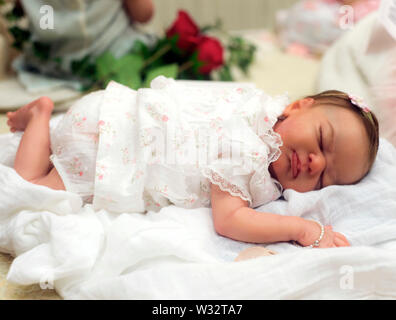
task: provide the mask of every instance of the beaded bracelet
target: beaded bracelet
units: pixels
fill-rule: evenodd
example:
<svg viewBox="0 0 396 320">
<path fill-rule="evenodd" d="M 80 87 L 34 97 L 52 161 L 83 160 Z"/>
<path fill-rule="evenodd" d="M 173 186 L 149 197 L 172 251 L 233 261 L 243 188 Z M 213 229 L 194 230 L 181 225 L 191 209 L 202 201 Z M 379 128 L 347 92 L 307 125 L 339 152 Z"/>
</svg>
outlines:
<svg viewBox="0 0 396 320">
<path fill-rule="evenodd" d="M 319 238 L 315 241 L 314 242 L 314 243 L 308 246 L 305 247 L 307 248 L 311 248 L 318 247 L 320 242 L 322 239 L 324 235 L 325 229 L 324 231 L 324 227 L 319 221 L 311 220 L 311 221 L 315 222 L 320 226 L 321 230 L 321 232 Z"/>
</svg>

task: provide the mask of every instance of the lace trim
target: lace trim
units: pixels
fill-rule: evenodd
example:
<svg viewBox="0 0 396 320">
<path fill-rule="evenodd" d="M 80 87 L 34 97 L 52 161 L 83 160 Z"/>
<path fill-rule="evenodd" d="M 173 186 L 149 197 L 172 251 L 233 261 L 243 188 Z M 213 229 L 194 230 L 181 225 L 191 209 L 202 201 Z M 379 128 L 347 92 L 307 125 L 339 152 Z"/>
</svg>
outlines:
<svg viewBox="0 0 396 320">
<path fill-rule="evenodd" d="M 280 135 L 273 130 L 274 129 L 270 129 L 265 133 L 261 135 L 260 134 L 260 138 L 265 137 L 270 138 L 273 144 L 269 144 L 269 152 L 267 162 L 268 160 L 266 169 L 269 171 L 269 167 L 271 163 L 277 161 L 279 158 L 281 154 L 280 148 L 283 144 L 283 142 Z M 281 194 L 283 193 L 283 188 L 279 181 L 271 177 L 271 175 L 270 174 L 271 179 Z"/>
<path fill-rule="evenodd" d="M 268 151 L 267 162 L 265 167 L 256 168 L 252 178 L 258 188 L 259 186 L 265 185 L 265 181 L 269 178 L 281 194 L 283 193 L 283 188 L 280 183 L 269 175 L 264 174 L 269 171 L 268 170 L 269 165 L 279 159 L 281 152 L 280 148 L 283 144 L 281 137 L 273 128 L 278 119 L 278 115 L 284 110 L 280 110 L 280 106 L 286 107 L 288 99 L 286 95 L 282 96 L 279 96 L 275 98 L 271 98 L 267 103 L 269 104 L 268 109 L 271 110 L 275 110 L 275 112 L 270 112 L 266 111 L 269 119 L 264 130 L 259 130 L 262 132 L 257 132 L 259 137 L 268 147 Z M 251 208 L 253 201 L 250 195 L 246 195 L 238 186 L 227 181 L 217 172 L 212 169 L 205 168 L 202 173 L 207 178 L 214 184 L 218 186 L 222 191 L 226 191 L 233 196 L 239 197 L 245 201 L 248 201 Z"/>
<path fill-rule="evenodd" d="M 264 141 L 268 143 L 270 147 L 270 151 L 268 155 L 268 165 L 271 163 L 277 161 L 281 154 L 280 148 L 283 144 L 281 137 L 277 132 L 275 132 L 273 128 L 278 120 L 278 117 L 282 112 L 284 108 L 288 103 L 288 99 L 287 95 L 281 95 L 274 98 L 272 96 L 268 104 L 269 104 L 268 108 L 269 120 L 269 124 L 270 128 L 264 133 L 260 134 L 260 138 L 265 137 Z M 269 138 L 269 141 L 266 141 L 265 138 Z M 281 111 L 280 106 L 284 106 Z M 274 111 L 271 115 L 271 111 Z"/>
<path fill-rule="evenodd" d="M 216 185 L 223 191 L 225 191 L 229 193 L 233 196 L 241 197 L 240 198 L 245 201 L 248 201 L 250 207 L 252 203 L 250 196 L 246 196 L 235 184 L 232 184 L 225 180 L 220 174 L 216 172 L 212 169 L 204 169 L 202 173 L 207 178 L 211 181 L 211 183 Z"/>
<path fill-rule="evenodd" d="M 268 104 L 269 104 L 268 109 L 276 112 L 268 112 L 269 120 L 268 124 L 269 126 L 266 131 L 259 133 L 259 137 L 266 143 L 268 144 L 269 149 L 267 161 L 267 170 L 271 163 L 277 161 L 281 154 L 280 148 L 283 144 L 282 138 L 273 128 L 278 120 L 278 115 L 280 115 L 283 110 L 280 110 L 280 105 L 285 106 L 288 104 L 288 99 L 287 95 L 282 95 L 274 98 L 272 96 Z M 279 181 L 271 177 L 272 181 L 282 195 L 283 192 L 283 188 Z M 256 173 L 262 178 L 262 174 L 257 172 Z M 258 186 L 261 183 L 257 183 Z M 262 179 L 257 179 L 260 181 Z"/>
<path fill-rule="evenodd" d="M 260 135 L 260 137 L 263 141 L 267 143 L 269 148 L 268 160 L 268 164 L 275 161 L 280 157 L 281 153 L 280 148 L 283 144 L 283 142 L 280 135 L 271 129 L 270 129 L 265 133 Z"/>
</svg>

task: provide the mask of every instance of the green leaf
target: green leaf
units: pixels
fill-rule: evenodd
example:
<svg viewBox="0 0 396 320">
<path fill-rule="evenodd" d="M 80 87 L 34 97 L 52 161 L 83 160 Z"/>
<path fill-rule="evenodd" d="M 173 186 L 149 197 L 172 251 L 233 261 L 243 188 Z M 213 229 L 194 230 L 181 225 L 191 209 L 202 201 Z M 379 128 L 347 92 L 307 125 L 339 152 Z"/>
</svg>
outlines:
<svg viewBox="0 0 396 320">
<path fill-rule="evenodd" d="M 233 81 L 233 79 L 230 68 L 228 65 L 224 65 L 218 72 L 220 80 L 221 81 Z"/>
<path fill-rule="evenodd" d="M 237 36 L 235 36 L 230 38 L 230 42 L 227 47 L 229 53 L 228 65 L 234 65 L 246 74 L 247 74 L 249 67 L 253 61 L 256 50 L 256 46 L 242 38 Z"/>
<path fill-rule="evenodd" d="M 6 20 L 10 22 L 13 22 L 18 20 L 18 17 L 14 15 L 12 11 L 11 11 L 5 14 L 5 16 Z"/>
<path fill-rule="evenodd" d="M 31 34 L 29 31 L 25 30 L 22 29 L 16 26 L 14 26 L 8 29 L 12 36 L 13 36 L 14 40 L 13 46 L 16 48 L 21 50 L 23 47 L 23 43 L 30 39 Z"/>
<path fill-rule="evenodd" d="M 83 79 L 94 82 L 96 81 L 96 66 L 95 64 L 91 62 L 91 57 L 92 56 L 88 55 L 83 58 L 84 59 L 78 60 L 73 60 L 71 63 L 71 69 L 73 74 Z"/>
<path fill-rule="evenodd" d="M 32 46 L 34 54 L 41 60 L 44 61 L 49 59 L 50 55 L 50 50 L 51 48 L 49 44 L 38 42 L 33 42 Z"/>
<path fill-rule="evenodd" d="M 106 86 L 108 82 L 112 80 L 116 81 L 133 89 L 138 89 L 141 85 L 141 77 L 139 73 L 143 65 L 143 59 L 140 55 L 134 54 L 128 54 L 118 59 L 116 59 L 110 52 L 106 52 L 96 59 L 96 77 Z"/>
<path fill-rule="evenodd" d="M 136 54 L 143 57 L 143 59 L 147 59 L 151 54 L 150 50 L 147 45 L 143 41 L 139 40 L 136 40 L 133 45 L 131 52 L 132 54 Z"/>
<path fill-rule="evenodd" d="M 57 57 L 53 58 L 53 60 L 56 64 L 61 65 L 63 61 L 64 60 L 60 57 Z"/>
<path fill-rule="evenodd" d="M 115 76 L 111 78 L 119 83 L 129 87 L 135 90 L 139 89 L 141 86 L 142 82 L 140 74 L 137 72 L 132 73 L 124 71 L 115 75 Z"/>
<path fill-rule="evenodd" d="M 191 56 L 189 60 L 193 62 L 192 68 L 191 68 L 196 76 L 201 75 L 201 73 L 199 71 L 200 67 L 204 65 L 204 62 L 203 62 L 198 59 L 198 52 L 194 52 Z"/>
<path fill-rule="evenodd" d="M 110 75 L 111 72 L 114 67 L 116 60 L 113 55 L 109 52 L 105 52 L 97 58 L 95 62 L 96 66 L 96 74 L 98 79 L 103 79 Z"/>
<path fill-rule="evenodd" d="M 168 64 L 170 65 L 166 65 L 152 69 L 148 72 L 144 83 L 144 87 L 149 87 L 152 80 L 157 77 L 161 75 L 162 75 L 169 78 L 176 78 L 178 73 L 178 65 L 176 64 Z"/>
<path fill-rule="evenodd" d="M 177 45 L 180 36 L 178 35 L 180 34 L 175 34 L 175 35 L 169 38 L 166 38 L 167 44 L 171 46 L 171 51 L 178 55 L 182 55 L 182 51 L 180 49 Z"/>
<path fill-rule="evenodd" d="M 112 71 L 116 73 L 125 72 L 134 73 L 138 73 L 143 66 L 143 59 L 140 55 L 134 54 L 128 54 L 115 61 Z"/>
<path fill-rule="evenodd" d="M 24 12 L 22 7 L 20 6 L 15 6 L 13 9 L 5 14 L 5 18 L 9 21 L 12 22 L 16 21 L 20 19 L 24 16 Z"/>
</svg>

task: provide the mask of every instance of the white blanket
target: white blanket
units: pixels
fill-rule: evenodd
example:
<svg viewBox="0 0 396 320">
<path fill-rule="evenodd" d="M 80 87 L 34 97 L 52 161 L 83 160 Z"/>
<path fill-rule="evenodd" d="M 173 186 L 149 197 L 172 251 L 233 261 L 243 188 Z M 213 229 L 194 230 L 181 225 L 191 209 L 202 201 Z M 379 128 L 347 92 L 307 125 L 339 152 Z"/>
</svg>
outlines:
<svg viewBox="0 0 396 320">
<path fill-rule="evenodd" d="M 302 194 L 287 190 L 284 197 L 289 201 L 280 200 L 259 208 L 259 210 L 318 219 L 323 223 L 333 225 L 334 229 L 345 234 L 353 246 L 348 248 L 320 249 L 302 249 L 285 242 L 267 246 L 280 254 L 239 262 L 232 261 L 241 250 L 251 245 L 224 238 L 214 232 L 210 208 L 186 209 L 171 206 L 164 208 L 159 212 L 114 214 L 103 210 L 95 213 L 90 205 L 82 206 L 80 198 L 73 194 L 30 184 L 19 177 L 11 167 L 19 136 L 3 135 L 0 139 L 0 171 L 0 251 L 11 253 L 15 257 L 6 279 L 21 284 L 41 283 L 42 288 L 54 287 L 64 299 L 321 299 L 346 298 L 350 299 L 385 298 L 396 298 L 396 154 L 396 150 L 382 139 L 378 159 L 372 172 L 358 186 L 334 186 L 315 192 Z"/>
</svg>

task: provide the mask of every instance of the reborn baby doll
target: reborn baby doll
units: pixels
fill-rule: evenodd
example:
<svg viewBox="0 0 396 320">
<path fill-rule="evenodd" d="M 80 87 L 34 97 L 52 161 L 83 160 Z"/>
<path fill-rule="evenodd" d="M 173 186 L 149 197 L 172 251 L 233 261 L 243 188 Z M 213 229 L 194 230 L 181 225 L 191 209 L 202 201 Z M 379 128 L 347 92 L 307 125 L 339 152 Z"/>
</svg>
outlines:
<svg viewBox="0 0 396 320">
<path fill-rule="evenodd" d="M 59 123 L 54 132 L 49 132 L 49 122 L 53 108 L 52 100 L 44 97 L 8 114 L 11 131 L 24 131 L 16 156 L 14 166 L 17 173 L 28 181 L 54 189 L 75 192 L 87 202 L 92 202 L 95 209 L 105 209 L 116 212 L 142 212 L 159 209 L 170 204 L 186 208 L 211 207 L 215 229 L 220 235 L 244 242 L 265 243 L 293 240 L 304 246 L 325 248 L 350 245 L 345 237 L 318 222 L 296 217 L 255 211 L 254 208 L 281 197 L 282 189 L 290 188 L 300 192 L 308 192 L 337 184 L 341 185 L 357 183 L 368 173 L 375 159 L 378 148 L 378 123 L 374 114 L 356 97 L 337 91 L 329 91 L 288 103 L 286 97 L 272 97 L 257 89 L 203 88 L 184 85 L 159 76 L 151 83 L 151 88 L 135 91 L 114 82 L 110 83 L 106 89 L 89 94 L 74 104 Z"/>
</svg>

